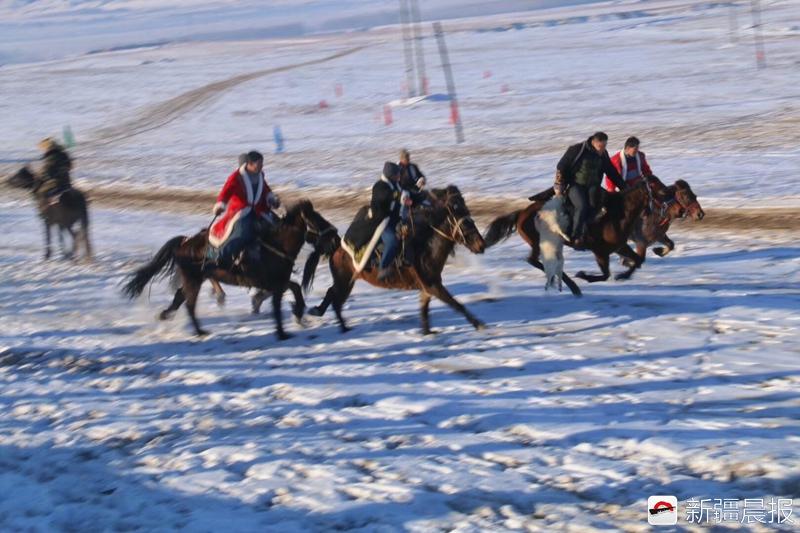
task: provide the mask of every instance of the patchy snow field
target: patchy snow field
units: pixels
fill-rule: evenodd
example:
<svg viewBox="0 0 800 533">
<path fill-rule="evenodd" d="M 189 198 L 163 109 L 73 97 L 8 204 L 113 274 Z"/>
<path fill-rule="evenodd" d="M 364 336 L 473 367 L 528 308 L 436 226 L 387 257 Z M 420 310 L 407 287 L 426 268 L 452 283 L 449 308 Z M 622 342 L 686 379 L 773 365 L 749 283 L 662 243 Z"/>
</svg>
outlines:
<svg viewBox="0 0 800 533">
<path fill-rule="evenodd" d="M 641 1 L 623 2 L 444 22 L 468 142 L 455 146 L 447 103 L 425 102 L 411 108 L 395 108 L 393 126 L 381 123 L 383 106 L 401 96 L 405 75 L 400 37 L 394 28 L 293 40 L 180 44 L 0 68 L 0 111 L 5 121 L 0 133 L 0 161 L 11 162 L 34 155 L 36 141 L 70 123 L 79 144 L 76 176 L 89 182 L 149 188 L 156 184 L 195 189 L 214 189 L 229 172 L 238 153 L 252 147 L 273 151 L 273 126 L 281 125 L 288 153 L 268 158 L 269 175 L 276 187 L 370 188 L 385 159 L 396 158 L 399 147 L 407 146 L 435 183 L 456 183 L 468 190 L 518 196 L 540 190 L 552 181 L 555 164 L 565 147 L 602 128 L 611 135 L 610 149 L 619 149 L 627 136 L 638 134 L 656 173 L 666 180 L 689 179 L 707 205 L 738 205 L 745 198 L 769 204 L 800 201 L 800 187 L 793 174 L 800 165 L 800 97 L 797 85 L 800 3 L 787 0 L 762 1 L 768 69 L 756 71 L 748 9 L 738 5 L 739 44 L 730 43 L 730 2 Z M 425 51 L 432 93 L 446 92 L 435 42 L 426 25 Z M 306 67 L 291 67 L 349 50 L 353 53 Z M 235 77 L 263 71 L 263 75 L 238 81 Z M 343 97 L 335 97 L 335 85 L 342 84 Z"/>
<path fill-rule="evenodd" d="M 0 529 L 9 531 L 171 529 L 242 531 L 528 529 L 535 531 L 646 528 L 644 501 L 650 494 L 674 494 L 682 501 L 691 498 L 758 498 L 798 494 L 800 381 L 800 255 L 792 236 L 708 235 L 677 230 L 678 252 L 665 259 L 652 258 L 631 282 L 586 285 L 584 298 L 543 293 L 543 276 L 522 261 L 526 251 L 517 239 L 476 257 L 462 248 L 446 272 L 446 284 L 491 328 L 481 333 L 437 303 L 431 315 L 439 336 L 419 336 L 416 294 L 379 291 L 359 283 L 345 313 L 355 330 L 341 336 L 332 315 L 309 321 L 290 342 L 275 343 L 270 316 L 251 318 L 245 291 L 232 288 L 226 309 L 217 309 L 205 291 L 198 312 L 214 335 L 200 342 L 192 337 L 184 310 L 171 322 L 157 323 L 153 315 L 170 301 L 166 282 L 155 285 L 149 296 L 129 305 L 119 294 L 119 280 L 169 236 L 199 228 L 205 220 L 147 213 L 155 232 L 135 232 L 145 215 L 95 209 L 93 233 L 99 253 L 96 263 L 40 262 L 39 227 L 28 206 L 5 204 L 0 215 L 0 232 L 7 236 L 0 252 L 0 404 Z M 317 303 L 331 279 L 323 267 L 308 303 Z M 593 267 L 587 255 L 568 255 L 568 271 Z"/>
<path fill-rule="evenodd" d="M 701 225 L 678 225 L 671 233 L 679 248 L 665 260 L 651 257 L 630 282 L 583 285 L 584 298 L 543 292 L 544 277 L 524 262 L 527 250 L 517 237 L 478 257 L 461 248 L 444 273 L 450 290 L 491 328 L 480 333 L 438 303 L 430 316 L 439 336 L 419 336 L 418 296 L 357 285 L 345 311 L 354 332 L 341 336 L 332 315 L 288 327 L 297 337 L 276 344 L 270 315 L 253 318 L 245 290 L 230 288 L 227 308 L 218 309 L 204 289 L 198 314 L 213 336 L 195 340 L 183 309 L 171 323 L 154 320 L 171 298 L 165 281 L 133 304 L 121 297 L 119 282 L 169 238 L 207 226 L 207 217 L 93 207 L 91 231 L 97 255 L 95 263 L 41 262 L 41 229 L 30 201 L 0 199 L 0 531 L 311 531 L 646 530 L 647 496 L 673 493 L 678 499 L 798 497 L 800 485 L 800 248 L 791 232 L 704 233 Z M 705 206 L 797 205 L 800 131 L 797 81 L 800 4 L 793 0 L 763 0 L 768 69 L 756 71 L 747 12 L 740 5 L 738 45 L 728 36 L 730 3 L 652 0 L 446 22 L 468 143 L 455 146 L 445 103 L 395 108 L 392 127 L 379 123 L 383 105 L 400 97 L 403 74 L 401 42 L 394 28 L 293 40 L 174 45 L 0 68 L 0 172 L 20 165 L 41 137 L 70 124 L 78 139 L 76 177 L 81 186 L 110 185 L 126 189 L 216 189 L 241 151 L 254 147 L 270 151 L 273 125 L 282 125 L 289 152 L 267 157 L 270 180 L 280 188 L 366 189 L 400 146 L 408 146 L 434 184 L 457 183 L 470 199 L 525 196 L 548 185 L 562 149 L 601 128 L 612 134 L 612 148 L 637 133 L 657 174 L 667 181 L 688 178 Z M 433 92 L 445 90 L 432 37 L 425 40 Z M 567 252 L 567 272 L 596 269 L 590 255 Z M 317 304 L 331 280 L 323 262 L 308 304 Z M 352 213 L 322 213 L 343 228 Z"/>
</svg>

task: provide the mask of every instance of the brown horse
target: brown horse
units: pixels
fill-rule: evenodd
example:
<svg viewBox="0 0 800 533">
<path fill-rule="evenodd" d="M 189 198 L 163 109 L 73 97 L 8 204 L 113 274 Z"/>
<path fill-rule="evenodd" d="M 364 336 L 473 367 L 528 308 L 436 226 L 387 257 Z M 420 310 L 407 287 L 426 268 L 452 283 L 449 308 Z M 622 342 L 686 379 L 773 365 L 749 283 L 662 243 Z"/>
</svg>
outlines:
<svg viewBox="0 0 800 533">
<path fill-rule="evenodd" d="M 83 244 L 86 259 L 92 259 L 92 250 L 89 237 L 88 203 L 84 194 L 80 191 L 74 188 L 67 189 L 56 198 L 47 196 L 37 191 L 42 181 L 32 173 L 28 167 L 24 167 L 8 179 L 8 183 L 12 186 L 27 189 L 31 191 L 37 204 L 39 215 L 44 223 L 45 231 L 45 259 L 49 259 L 51 255 L 51 226 L 57 226 L 60 248 L 64 258 L 73 258 L 77 252 L 79 242 Z M 65 251 L 64 232 L 68 232 L 72 240 L 72 247 L 70 251 Z M 80 229 L 76 232 L 73 227 L 80 222 Z"/>
<path fill-rule="evenodd" d="M 666 235 L 673 220 L 689 217 L 696 221 L 702 220 L 705 214 L 689 184 L 683 180 L 679 180 L 670 186 L 665 186 L 657 177 L 653 176 L 647 179 L 654 199 L 653 207 L 646 212 L 634 226 L 631 239 L 636 245 L 636 253 L 644 263 L 647 248 L 658 241 L 667 247 L 657 247 L 652 250 L 658 257 L 663 257 L 675 248 L 675 243 Z"/>
<path fill-rule="evenodd" d="M 282 296 L 286 290 L 298 286 L 290 278 L 296 258 L 304 243 L 308 242 L 315 247 L 306 262 L 305 272 L 314 271 L 321 257 L 332 253 L 339 245 L 339 237 L 334 226 L 317 213 L 309 201 L 302 201 L 287 210 L 287 214 L 276 231 L 264 230 L 259 237 L 261 260 L 254 264 L 245 261 L 238 272 L 205 268 L 208 231 L 202 231 L 188 239 L 182 236 L 175 237 L 166 243 L 150 262 L 131 274 L 123 290 L 131 298 L 140 295 L 149 282 L 159 274 L 177 270 L 181 286 L 176 294 L 171 307 L 178 308 L 184 301 L 197 335 L 208 334 L 200 326 L 195 313 L 196 302 L 203 281 L 210 278 L 226 284 L 257 288 L 271 293 L 277 338 L 281 341 L 290 337 L 283 329 L 281 309 Z M 297 290 L 295 307 L 301 314 L 305 306 L 301 292 Z"/>
<path fill-rule="evenodd" d="M 641 264 L 641 259 L 627 244 L 636 223 L 649 204 L 650 196 L 648 187 L 643 182 L 619 194 L 609 197 L 606 214 L 598 220 L 591 222 L 587 229 L 586 248 L 592 251 L 603 274 L 590 274 L 580 271 L 575 276 L 589 282 L 606 281 L 610 276 L 609 266 L 610 254 L 616 253 L 631 261 L 628 270 L 615 276 L 617 280 L 628 279 Z M 542 200 L 535 201 L 526 208 L 495 219 L 490 225 L 484 237 L 487 248 L 507 238 L 515 231 L 532 247 L 527 261 L 536 268 L 543 271 L 544 267 L 539 260 L 539 236 L 535 226 L 535 216 L 547 200 L 547 194 L 541 194 Z M 581 295 L 580 289 L 568 275 L 562 273 L 562 279 L 576 297 Z"/>
<path fill-rule="evenodd" d="M 483 253 L 485 247 L 483 239 L 474 223 L 461 193 L 456 186 L 450 186 L 445 189 L 435 189 L 431 191 L 433 207 L 424 214 L 425 223 L 416 223 L 414 236 L 410 238 L 416 252 L 412 265 L 397 267 L 394 273 L 383 281 L 378 279 L 378 268 L 371 266 L 357 274 L 350 255 L 341 246 L 331 255 L 329 264 L 333 279 L 333 286 L 329 288 L 321 305 L 309 310 L 309 315 L 322 316 L 332 302 L 342 332 L 349 331 L 342 316 L 342 307 L 349 296 L 357 279 L 362 279 L 375 286 L 388 289 L 420 291 L 420 307 L 422 330 L 425 335 L 435 333 L 430 329 L 429 308 L 431 297 L 436 297 L 464 316 L 477 330 L 486 327 L 459 302 L 450 293 L 443 284 L 441 275 L 448 258 L 453 252 L 456 244 L 462 244 L 474 253 Z M 304 276 L 303 287 L 308 287 L 313 279 L 313 271 L 311 277 Z"/>
</svg>

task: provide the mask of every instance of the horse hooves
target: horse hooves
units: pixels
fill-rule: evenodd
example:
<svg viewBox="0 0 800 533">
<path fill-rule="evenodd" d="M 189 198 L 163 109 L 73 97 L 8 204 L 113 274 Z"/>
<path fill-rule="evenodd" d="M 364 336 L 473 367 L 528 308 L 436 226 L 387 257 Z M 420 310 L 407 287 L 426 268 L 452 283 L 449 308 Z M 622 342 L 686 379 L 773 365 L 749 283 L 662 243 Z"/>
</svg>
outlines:
<svg viewBox="0 0 800 533">
<path fill-rule="evenodd" d="M 205 337 L 209 335 L 211 333 L 207 330 L 203 329 L 198 329 L 196 332 L 197 336 L 201 337 Z"/>
<path fill-rule="evenodd" d="M 424 330 L 422 331 L 423 335 L 428 336 L 435 335 L 439 333 L 439 330 L 428 328 L 430 329 Z"/>
<path fill-rule="evenodd" d="M 353 330 L 351 329 L 353 328 L 346 326 L 342 325 L 341 327 L 340 325 L 340 333 L 343 334 L 347 333 Z"/>
<path fill-rule="evenodd" d="M 284 332 L 280 332 L 276 333 L 276 336 L 279 341 L 283 341 L 291 339 L 294 335 Z"/>
<path fill-rule="evenodd" d="M 223 308 L 225 307 L 226 299 L 225 297 L 217 297 L 216 299 L 216 303 L 219 308 Z"/>
<path fill-rule="evenodd" d="M 574 277 L 585 280 L 587 279 L 587 275 L 584 271 L 580 271 L 576 273 Z"/>
<path fill-rule="evenodd" d="M 657 247 L 653 249 L 653 253 L 659 257 L 664 257 L 667 253 L 664 247 Z"/>
<path fill-rule="evenodd" d="M 158 320 L 163 321 L 170 320 L 174 317 L 174 313 L 169 311 L 162 311 L 157 316 Z"/>
<path fill-rule="evenodd" d="M 319 317 L 323 316 L 323 312 L 318 306 L 314 307 L 313 307 L 308 310 L 308 314 L 312 316 Z"/>
<path fill-rule="evenodd" d="M 484 330 L 486 330 L 488 326 L 484 323 L 479 321 L 473 324 L 473 325 L 475 329 L 479 331 Z"/>
<path fill-rule="evenodd" d="M 626 273 L 621 273 L 616 275 L 615 278 L 616 281 L 624 281 L 630 279 L 631 275 L 631 273 L 630 273 L 624 272 Z"/>
</svg>

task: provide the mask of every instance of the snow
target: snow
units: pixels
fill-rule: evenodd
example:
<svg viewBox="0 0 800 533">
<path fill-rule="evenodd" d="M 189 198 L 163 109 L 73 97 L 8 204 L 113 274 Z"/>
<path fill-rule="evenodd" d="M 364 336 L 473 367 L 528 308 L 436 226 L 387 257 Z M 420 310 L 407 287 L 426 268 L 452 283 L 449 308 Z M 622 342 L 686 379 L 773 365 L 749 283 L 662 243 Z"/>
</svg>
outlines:
<svg viewBox="0 0 800 533">
<path fill-rule="evenodd" d="M 638 136 L 656 174 L 668 181 L 687 178 L 708 206 L 737 205 L 745 199 L 770 205 L 798 203 L 800 191 L 792 176 L 798 165 L 797 137 L 796 40 L 797 3 L 764 2 L 768 69 L 757 70 L 750 41 L 753 32 L 743 26 L 738 45 L 730 44 L 728 5 L 700 4 L 690 9 L 676 2 L 624 3 L 445 22 L 467 142 L 456 146 L 447 102 L 424 101 L 415 106 L 395 108 L 392 126 L 382 123 L 383 106 L 399 98 L 405 78 L 400 37 L 393 28 L 292 40 L 178 44 L 0 69 L 0 109 L 8 119 L 0 134 L 0 161 L 13 163 L 35 154 L 33 146 L 45 135 L 57 135 L 69 123 L 79 144 L 77 176 L 86 183 L 148 189 L 151 185 L 214 190 L 240 152 L 251 147 L 273 152 L 272 126 L 281 125 L 288 153 L 268 157 L 269 178 L 276 186 L 360 190 L 368 188 L 386 160 L 395 158 L 399 147 L 406 146 L 434 183 L 456 183 L 465 190 L 517 197 L 543 189 L 551 182 L 555 163 L 567 146 L 602 128 L 611 135 L 610 149 L 617 149 L 631 133 Z M 432 93 L 446 92 L 435 41 L 426 27 L 425 49 Z M 308 67 L 290 68 L 237 83 L 213 84 L 243 74 L 296 65 L 347 51 L 352 53 Z M 341 99 L 334 94 L 337 83 L 345 90 Z"/>
<path fill-rule="evenodd" d="M 154 319 L 172 296 L 165 280 L 131 303 L 120 294 L 121 280 L 170 238 L 206 227 L 209 217 L 91 204 L 95 262 L 42 261 L 41 229 L 28 196 L 5 190 L 0 207 L 0 531 L 162 530 L 213 531 L 372 531 L 503 530 L 560 531 L 644 530 L 648 495 L 674 494 L 683 505 L 688 499 L 793 497 L 798 491 L 800 250 L 793 232 L 752 229 L 711 233 L 699 223 L 679 222 L 670 233 L 679 248 L 663 260 L 652 255 L 630 281 L 586 285 L 581 299 L 543 291 L 544 277 L 525 263 L 526 247 L 517 236 L 477 257 L 462 247 L 445 269 L 445 285 L 490 328 L 480 332 L 436 301 L 430 314 L 437 336 L 420 335 L 417 293 L 387 292 L 359 283 L 344 311 L 353 331 L 342 336 L 332 314 L 286 327 L 297 336 L 279 344 L 269 315 L 251 317 L 247 292 L 231 287 L 224 309 L 204 289 L 197 313 L 212 336 L 197 340 L 182 309 L 170 323 Z M 445 101 L 394 107 L 395 124 L 387 128 L 374 120 L 385 104 L 402 97 L 401 43 L 391 29 L 290 40 L 178 44 L 0 68 L 0 165 L 10 170 L 32 155 L 35 141 L 69 123 L 78 138 L 76 174 L 82 188 L 215 190 L 243 148 L 270 149 L 272 125 L 282 125 L 289 153 L 268 156 L 269 181 L 284 189 L 315 187 L 315 194 L 365 190 L 400 146 L 408 146 L 434 184 L 457 183 L 469 202 L 487 196 L 521 198 L 546 186 L 564 147 L 603 127 L 618 146 L 629 133 L 641 137 L 650 162 L 665 181 L 687 178 L 705 206 L 796 206 L 800 193 L 794 175 L 800 159 L 796 131 L 797 3 L 763 1 L 769 68 L 757 72 L 744 25 L 739 45 L 728 44 L 728 3 L 622 2 L 446 23 L 468 143 L 455 146 Z M 589 254 L 567 251 L 566 271 L 597 270 Z M 332 280 L 323 261 L 307 303 L 317 304 Z M 426 38 L 433 93 L 443 92 L 432 39 Z M 343 231 L 353 213 L 339 210 L 322 213 Z M 332 95 L 337 82 L 345 88 L 341 100 Z"/>
<path fill-rule="evenodd" d="M 478 258 L 462 248 L 446 271 L 446 284 L 491 329 L 478 333 L 459 317 L 435 303 L 431 319 L 441 334 L 431 338 L 419 335 L 416 294 L 384 292 L 359 284 L 345 312 L 355 331 L 342 336 L 332 316 L 311 320 L 291 341 L 276 343 L 270 317 L 250 318 L 245 291 L 230 289 L 228 307 L 218 310 L 204 290 L 199 316 L 214 333 L 209 340 L 195 340 L 183 311 L 173 322 L 158 323 L 153 316 L 170 301 L 166 282 L 156 284 L 148 296 L 128 306 L 118 292 L 121 278 L 170 235 L 199 227 L 204 220 L 184 216 L 95 209 L 93 232 L 100 255 L 94 264 L 40 263 L 40 244 L 27 238 L 39 228 L 27 205 L 4 204 L 0 230 L 10 236 L 1 253 L 0 315 L 4 325 L 0 340 L 2 487 L 15 487 L 0 508 L 1 529 L 165 529 L 214 530 L 405 529 L 422 531 L 449 527 L 507 529 L 606 528 L 643 521 L 642 502 L 651 493 L 675 494 L 681 502 L 692 497 L 761 497 L 792 494 L 796 486 L 797 386 L 800 381 L 797 353 L 800 256 L 789 235 L 707 235 L 684 227 L 675 232 L 679 255 L 649 260 L 633 281 L 586 286 L 583 299 L 543 293 L 543 277 L 524 264 L 525 247 L 514 239 Z M 146 216 L 156 231 L 126 234 L 126 245 L 118 246 L 120 232 L 144 222 Z M 593 268 L 588 256 L 567 252 L 567 269 Z M 331 279 L 322 269 L 309 302 L 318 302 Z"/>
</svg>

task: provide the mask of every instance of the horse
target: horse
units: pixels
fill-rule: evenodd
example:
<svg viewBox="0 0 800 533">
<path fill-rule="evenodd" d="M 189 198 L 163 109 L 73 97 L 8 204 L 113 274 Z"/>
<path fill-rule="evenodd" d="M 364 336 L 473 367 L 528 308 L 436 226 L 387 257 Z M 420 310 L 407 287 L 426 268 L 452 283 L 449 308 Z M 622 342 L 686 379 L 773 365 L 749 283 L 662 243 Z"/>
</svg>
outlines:
<svg viewBox="0 0 800 533">
<path fill-rule="evenodd" d="M 452 296 L 442 282 L 442 273 L 448 258 L 454 251 L 456 244 L 464 245 L 473 253 L 482 254 L 485 248 L 484 242 L 472 218 L 462 195 L 457 187 L 451 186 L 444 189 L 434 189 L 429 193 L 434 206 L 425 212 L 425 223 L 415 223 L 410 245 L 414 246 L 416 252 L 411 265 L 396 266 L 391 275 L 383 280 L 378 280 L 378 267 L 369 267 L 358 273 L 351 255 L 341 246 L 330 256 L 329 265 L 334 284 L 329 288 L 323 301 L 317 306 L 309 310 L 309 315 L 322 316 L 332 302 L 342 334 L 350 330 L 342 315 L 342 308 L 349 296 L 357 279 L 361 279 L 376 287 L 403 290 L 418 290 L 420 294 L 420 310 L 422 331 L 426 336 L 435 333 L 430 327 L 429 306 L 432 297 L 436 297 L 464 316 L 475 329 L 482 329 L 486 326 Z M 303 288 L 308 288 L 313 281 L 314 271 L 307 271 L 303 279 Z"/>
<path fill-rule="evenodd" d="M 666 186 L 656 176 L 646 178 L 654 196 L 654 208 L 645 213 L 634 226 L 631 239 L 636 245 L 636 253 L 644 263 L 647 248 L 654 243 L 659 242 L 667 247 L 653 247 L 653 251 L 658 257 L 663 257 L 675 249 L 675 244 L 667 235 L 672 220 L 688 216 L 695 221 L 703 220 L 705 214 L 688 182 L 684 180 L 677 180 L 672 186 Z"/>
<path fill-rule="evenodd" d="M 76 188 L 69 188 L 56 197 L 50 197 L 38 191 L 42 181 L 34 175 L 30 169 L 26 166 L 10 177 L 7 182 L 14 187 L 30 190 L 37 204 L 39 216 L 44 223 L 45 235 L 45 260 L 50 259 L 52 255 L 51 248 L 51 227 L 57 225 L 60 247 L 63 257 L 67 259 L 75 257 L 78 251 L 78 244 L 82 242 L 86 259 L 92 259 L 92 249 L 89 237 L 89 226 L 88 203 L 84 194 Z M 69 252 L 65 251 L 64 236 L 65 231 L 72 237 L 72 246 Z M 80 228 L 77 233 L 73 228 L 79 222 Z"/>
<path fill-rule="evenodd" d="M 295 261 L 304 243 L 312 244 L 314 249 L 307 259 L 304 271 L 315 271 L 321 257 L 330 255 L 341 244 L 335 227 L 315 211 L 310 201 L 304 199 L 288 209 L 286 215 L 276 230 L 264 229 L 259 233 L 258 241 L 261 258 L 258 262 L 244 261 L 240 271 L 231 272 L 206 265 L 206 252 L 208 244 L 208 231 L 204 230 L 191 237 L 178 236 L 171 239 L 159 250 L 150 262 L 129 275 L 122 291 L 130 298 L 138 297 L 147 285 L 158 275 L 176 271 L 181 285 L 169 309 L 177 309 L 184 301 L 197 336 L 203 336 L 209 333 L 200 326 L 195 312 L 196 302 L 204 279 L 212 279 L 226 284 L 257 288 L 271 293 L 277 338 L 284 341 L 292 336 L 283 330 L 281 307 L 283 293 L 290 288 L 296 293 L 295 316 L 302 315 L 305 305 L 299 286 L 290 280 Z"/>
<path fill-rule="evenodd" d="M 574 276 L 590 283 L 607 280 L 610 276 L 609 266 L 610 254 L 616 253 L 631 261 L 628 270 L 617 275 L 615 279 L 620 280 L 629 279 L 633 273 L 641 264 L 641 259 L 627 244 L 636 223 L 650 202 L 650 190 L 643 181 L 621 193 L 609 197 L 606 213 L 598 220 L 591 221 L 587 229 L 586 248 L 594 253 L 596 261 L 602 272 L 601 274 L 591 274 L 581 271 Z M 484 237 L 487 248 L 510 237 L 516 230 L 532 249 L 527 261 L 536 268 L 543 271 L 544 267 L 538 258 L 540 250 L 540 237 L 535 225 L 536 215 L 549 197 L 547 191 L 531 198 L 538 198 L 526 208 L 497 218 L 489 226 Z M 562 273 L 562 279 L 576 297 L 582 293 L 577 285 L 566 273 Z M 572 243 L 565 243 L 573 248 Z"/>
</svg>

